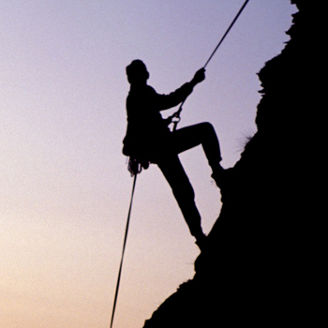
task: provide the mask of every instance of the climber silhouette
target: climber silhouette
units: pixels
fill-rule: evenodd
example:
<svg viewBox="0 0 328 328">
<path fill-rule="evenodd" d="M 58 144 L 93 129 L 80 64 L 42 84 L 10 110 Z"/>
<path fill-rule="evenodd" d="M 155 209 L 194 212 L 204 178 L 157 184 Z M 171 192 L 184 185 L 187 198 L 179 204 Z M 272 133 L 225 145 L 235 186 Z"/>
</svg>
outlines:
<svg viewBox="0 0 328 328">
<path fill-rule="evenodd" d="M 219 142 L 213 126 L 206 122 L 182 128 L 172 132 L 168 128 L 168 122 L 161 116 L 160 111 L 171 108 L 184 101 L 196 85 L 205 79 L 205 68 L 197 71 L 191 81 L 184 84 L 173 92 L 167 95 L 158 94 L 147 82 L 149 75 L 145 64 L 141 60 L 135 59 L 126 68 L 127 78 L 130 84 L 130 90 L 126 101 L 127 115 L 127 129 L 123 144 L 123 154 L 141 163 L 143 167 L 147 168 L 149 162 L 157 164 L 168 182 L 185 219 L 191 233 L 196 239 L 196 243 L 201 250 L 206 246 L 206 237 L 201 228 L 201 217 L 195 203 L 195 194 L 192 186 L 179 159 L 178 154 L 201 144 L 212 171 L 212 177 L 219 188 L 221 186 L 224 170 L 220 164 L 221 158 Z"/>
</svg>

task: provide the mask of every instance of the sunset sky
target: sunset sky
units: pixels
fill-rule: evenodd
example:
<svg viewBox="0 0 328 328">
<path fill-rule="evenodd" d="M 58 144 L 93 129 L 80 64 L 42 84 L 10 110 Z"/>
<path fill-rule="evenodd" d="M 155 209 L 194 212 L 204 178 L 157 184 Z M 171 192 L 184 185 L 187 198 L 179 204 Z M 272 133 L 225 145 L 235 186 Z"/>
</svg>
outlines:
<svg viewBox="0 0 328 328">
<path fill-rule="evenodd" d="M 126 124 L 125 99 L 129 89 L 124 67 L 136 58 L 144 59 L 150 73 L 149 83 L 160 93 L 169 93 L 193 77 L 194 72 L 203 65 L 244 1 L 240 0 L 12 0 L 0 2 L 0 230 L 0 327 L 13 328 L 107 328 L 109 324 L 132 182 L 121 150 Z M 224 168 L 232 167 L 238 159 L 247 139 L 257 131 L 254 122 L 261 87 L 256 74 L 267 60 L 278 54 L 289 39 L 285 32 L 289 27 L 296 8 L 287 0 L 251 0 L 242 15 L 207 68 L 205 81 L 197 87 L 185 103 L 180 127 L 204 121 L 212 122 L 218 134 L 222 151 Z M 153 165 L 138 178 L 115 322 L 115 328 L 141 328 L 152 313 L 179 285 L 194 275 L 193 263 L 199 252 L 167 184 L 157 167 Z M 180 157 L 194 187 L 204 230 L 207 234 L 220 213 L 220 192 L 210 178 L 211 171 L 199 146 Z"/>
</svg>

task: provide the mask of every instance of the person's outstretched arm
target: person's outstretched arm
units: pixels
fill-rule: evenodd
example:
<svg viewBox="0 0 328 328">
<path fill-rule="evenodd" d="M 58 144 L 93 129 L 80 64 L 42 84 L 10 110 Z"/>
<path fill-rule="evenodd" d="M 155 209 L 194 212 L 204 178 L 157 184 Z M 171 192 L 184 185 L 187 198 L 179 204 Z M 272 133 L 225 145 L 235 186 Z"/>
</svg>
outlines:
<svg viewBox="0 0 328 328">
<path fill-rule="evenodd" d="M 173 92 L 167 95 L 163 94 L 157 94 L 156 101 L 156 105 L 159 110 L 163 110 L 171 108 L 176 106 L 187 98 L 192 92 L 194 87 L 205 79 L 205 69 L 201 67 L 195 74 L 192 80 L 191 81 L 184 84 L 179 88 Z"/>
</svg>

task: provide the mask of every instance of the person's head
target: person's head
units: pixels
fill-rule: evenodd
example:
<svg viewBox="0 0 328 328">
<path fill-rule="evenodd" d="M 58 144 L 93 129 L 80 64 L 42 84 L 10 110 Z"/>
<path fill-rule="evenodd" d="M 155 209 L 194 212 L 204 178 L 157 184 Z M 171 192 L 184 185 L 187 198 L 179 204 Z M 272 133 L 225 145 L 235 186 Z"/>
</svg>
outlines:
<svg viewBox="0 0 328 328">
<path fill-rule="evenodd" d="M 147 70 L 146 66 L 141 60 L 137 59 L 131 62 L 126 68 L 126 70 L 127 78 L 130 84 L 145 84 L 149 77 L 149 73 Z"/>
</svg>

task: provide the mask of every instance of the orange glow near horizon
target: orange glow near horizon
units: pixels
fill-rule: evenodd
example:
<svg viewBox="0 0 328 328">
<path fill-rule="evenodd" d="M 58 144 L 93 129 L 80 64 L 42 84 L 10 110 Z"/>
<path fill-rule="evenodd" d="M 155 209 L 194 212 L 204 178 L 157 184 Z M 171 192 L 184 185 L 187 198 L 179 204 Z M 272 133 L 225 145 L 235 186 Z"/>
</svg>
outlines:
<svg viewBox="0 0 328 328">
<path fill-rule="evenodd" d="M 128 90 L 124 67 L 134 58 L 143 58 L 150 72 L 149 83 L 160 93 L 169 93 L 191 78 L 196 70 L 201 67 L 242 4 L 243 0 L 201 1 L 168 1 L 150 0 L 140 1 L 25 1 L 3 1 L 0 6 L 0 27 L 2 42 L 0 57 L 0 100 L 1 110 L 0 149 L 2 157 L 0 164 L 0 246 L 1 252 L 0 275 L 0 328 L 108 328 L 109 324 L 132 181 L 126 167 L 126 160 L 121 152 L 126 123 L 125 100 Z M 260 87 L 256 74 L 265 62 L 280 52 L 288 38 L 285 32 L 289 28 L 295 8 L 286 0 L 268 1 L 252 0 L 207 69 L 205 81 L 197 87 L 184 105 L 181 126 L 209 120 L 216 128 L 222 149 L 224 167 L 231 167 L 238 160 L 246 138 L 257 131 L 254 122 Z M 141 328 L 156 308 L 184 282 L 194 276 L 193 263 L 199 252 L 167 184 L 156 166 L 152 166 L 138 178 L 114 328 Z M 201 149 L 197 148 L 181 155 L 181 159 L 194 187 L 204 229 L 207 234 L 220 213 L 220 192 L 211 181 L 209 169 Z"/>
</svg>

